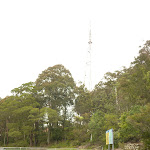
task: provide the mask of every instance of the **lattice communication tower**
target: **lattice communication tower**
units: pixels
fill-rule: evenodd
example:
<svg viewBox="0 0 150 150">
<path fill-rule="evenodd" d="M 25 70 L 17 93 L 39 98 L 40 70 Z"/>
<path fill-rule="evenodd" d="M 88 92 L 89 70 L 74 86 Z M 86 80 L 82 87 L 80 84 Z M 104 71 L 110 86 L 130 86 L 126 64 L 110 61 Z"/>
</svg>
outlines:
<svg viewBox="0 0 150 150">
<path fill-rule="evenodd" d="M 91 70 L 91 63 L 92 65 L 91 58 L 92 46 L 91 31 L 91 26 L 90 24 L 89 35 L 88 48 L 87 53 L 86 64 L 85 69 L 86 67 L 85 72 L 85 85 L 87 88 L 87 89 L 91 91 L 92 89 L 92 85 Z"/>
</svg>

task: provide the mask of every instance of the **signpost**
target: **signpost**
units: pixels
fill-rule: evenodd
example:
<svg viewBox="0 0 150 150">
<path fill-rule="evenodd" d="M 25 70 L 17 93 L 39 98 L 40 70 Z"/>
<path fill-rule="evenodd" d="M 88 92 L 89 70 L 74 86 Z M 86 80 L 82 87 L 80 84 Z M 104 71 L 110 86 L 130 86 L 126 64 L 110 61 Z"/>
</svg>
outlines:
<svg viewBox="0 0 150 150">
<path fill-rule="evenodd" d="M 112 143 L 112 150 L 114 150 L 114 140 L 113 133 L 113 129 L 109 129 L 111 130 L 107 130 L 106 133 L 106 145 L 108 145 L 108 150 L 110 150 L 110 146 Z"/>
</svg>

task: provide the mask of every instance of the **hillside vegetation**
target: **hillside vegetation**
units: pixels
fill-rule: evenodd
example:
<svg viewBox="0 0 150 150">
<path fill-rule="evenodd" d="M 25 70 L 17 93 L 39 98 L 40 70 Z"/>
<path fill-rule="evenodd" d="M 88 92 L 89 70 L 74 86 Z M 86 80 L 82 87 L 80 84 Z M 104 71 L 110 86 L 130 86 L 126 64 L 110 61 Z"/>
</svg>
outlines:
<svg viewBox="0 0 150 150">
<path fill-rule="evenodd" d="M 92 91 L 88 91 L 83 83 L 79 86 L 75 83 L 70 71 L 66 69 L 63 65 L 56 65 L 48 68 L 41 73 L 39 75 L 35 82 L 24 83 L 19 87 L 12 89 L 12 95 L 0 100 L 0 146 L 28 146 L 75 147 L 89 143 L 105 146 L 105 134 L 106 130 L 113 128 L 114 132 L 115 147 L 122 143 L 133 142 L 143 142 L 145 147 L 150 149 L 150 41 L 147 41 L 141 49 L 138 55 L 131 64 L 129 68 L 125 68 L 114 72 L 107 72 L 104 76 L 104 80 L 99 82 Z"/>
</svg>

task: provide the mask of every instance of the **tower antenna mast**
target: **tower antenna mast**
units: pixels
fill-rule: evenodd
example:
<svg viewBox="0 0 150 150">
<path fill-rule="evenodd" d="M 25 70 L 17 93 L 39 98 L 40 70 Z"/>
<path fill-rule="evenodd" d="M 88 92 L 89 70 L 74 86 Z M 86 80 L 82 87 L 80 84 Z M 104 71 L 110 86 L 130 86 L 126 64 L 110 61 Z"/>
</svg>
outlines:
<svg viewBox="0 0 150 150">
<path fill-rule="evenodd" d="M 85 85 L 87 86 L 88 90 L 92 91 L 90 90 L 92 90 L 92 85 L 91 70 L 91 62 L 92 64 L 91 59 L 92 45 L 92 41 L 91 36 L 92 38 L 91 33 L 91 23 L 90 21 L 89 35 L 88 47 L 87 54 L 86 64 L 85 79 Z"/>
</svg>

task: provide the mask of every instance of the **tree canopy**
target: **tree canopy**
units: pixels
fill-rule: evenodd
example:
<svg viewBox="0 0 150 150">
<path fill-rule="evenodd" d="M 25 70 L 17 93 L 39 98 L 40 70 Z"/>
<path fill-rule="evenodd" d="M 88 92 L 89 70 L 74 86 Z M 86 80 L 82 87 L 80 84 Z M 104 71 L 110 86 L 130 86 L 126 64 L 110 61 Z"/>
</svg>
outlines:
<svg viewBox="0 0 150 150">
<path fill-rule="evenodd" d="M 35 82 L 24 83 L 16 88 L 12 89 L 12 95 L 8 96 L 3 99 L 0 98 L 0 144 L 3 146 L 41 146 L 52 145 L 57 142 L 59 143 L 63 142 L 65 146 L 75 147 L 87 143 L 105 145 L 105 131 L 112 128 L 114 129 L 114 136 L 116 147 L 119 143 L 134 142 L 143 142 L 146 149 L 150 147 L 150 126 L 149 128 L 150 121 L 150 45 L 150 41 L 147 41 L 141 48 L 137 57 L 136 57 L 128 68 L 124 67 L 122 70 L 118 70 L 114 72 L 108 72 L 104 75 L 104 79 L 97 84 L 91 92 L 87 90 L 84 84 L 77 86 L 69 70 L 68 70 L 61 64 L 50 67 L 41 72 Z"/>
</svg>

